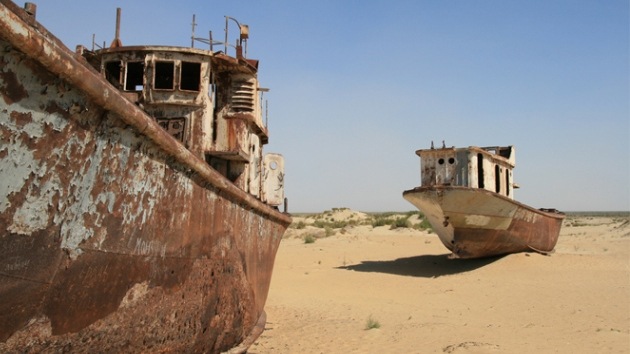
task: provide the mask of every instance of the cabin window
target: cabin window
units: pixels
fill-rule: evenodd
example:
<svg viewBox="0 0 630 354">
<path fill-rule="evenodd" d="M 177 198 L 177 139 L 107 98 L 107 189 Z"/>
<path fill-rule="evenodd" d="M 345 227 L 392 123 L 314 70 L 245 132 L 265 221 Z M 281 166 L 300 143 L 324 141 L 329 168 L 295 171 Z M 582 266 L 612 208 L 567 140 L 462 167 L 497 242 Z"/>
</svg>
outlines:
<svg viewBox="0 0 630 354">
<path fill-rule="evenodd" d="M 495 165 L 495 187 L 496 193 L 500 193 L 501 181 L 500 175 L 501 171 L 500 167 L 497 165 Z"/>
<path fill-rule="evenodd" d="M 236 182 L 242 174 L 245 169 L 245 164 L 241 162 L 227 160 L 209 155 L 206 155 L 206 162 L 214 169 L 221 174 L 227 178 L 232 182 Z"/>
<path fill-rule="evenodd" d="M 478 187 L 480 188 L 484 188 L 484 177 L 483 160 L 483 156 L 480 152 L 477 156 L 477 171 L 478 177 L 477 175 L 478 181 Z"/>
<path fill-rule="evenodd" d="M 213 110 L 216 106 L 216 98 L 217 86 L 215 82 L 214 75 L 212 73 L 209 82 L 208 95 L 212 103 Z"/>
<path fill-rule="evenodd" d="M 144 62 L 128 62 L 127 67 L 125 85 L 125 91 L 142 91 L 144 82 L 143 78 L 144 74 Z"/>
<path fill-rule="evenodd" d="M 201 63 L 187 62 L 181 62 L 181 74 L 180 89 L 190 91 L 200 91 Z"/>
<path fill-rule="evenodd" d="M 506 170 L 506 196 L 509 196 L 510 194 L 510 175 L 509 171 Z"/>
<path fill-rule="evenodd" d="M 155 89 L 159 89 L 174 90 L 174 77 L 175 67 L 174 62 L 162 61 L 155 62 L 154 87 Z"/>
<path fill-rule="evenodd" d="M 105 62 L 105 79 L 117 88 L 120 89 L 121 69 L 122 66 L 120 61 Z"/>
</svg>

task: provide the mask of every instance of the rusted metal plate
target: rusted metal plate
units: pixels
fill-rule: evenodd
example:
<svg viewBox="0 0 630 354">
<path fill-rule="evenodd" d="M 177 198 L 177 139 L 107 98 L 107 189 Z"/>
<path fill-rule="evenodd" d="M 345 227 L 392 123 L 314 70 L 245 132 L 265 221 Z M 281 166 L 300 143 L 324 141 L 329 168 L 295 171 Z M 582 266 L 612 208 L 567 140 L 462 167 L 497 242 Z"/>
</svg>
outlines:
<svg viewBox="0 0 630 354">
<path fill-rule="evenodd" d="M 235 185 L 161 128 L 158 123 L 112 87 L 99 75 L 52 37 L 41 36 L 45 31 L 5 0 L 0 0 L 0 197 L 0 352 L 75 351 L 136 352 L 140 351 L 219 352 L 236 346 L 258 327 L 268 292 L 277 246 L 291 219 Z"/>
</svg>

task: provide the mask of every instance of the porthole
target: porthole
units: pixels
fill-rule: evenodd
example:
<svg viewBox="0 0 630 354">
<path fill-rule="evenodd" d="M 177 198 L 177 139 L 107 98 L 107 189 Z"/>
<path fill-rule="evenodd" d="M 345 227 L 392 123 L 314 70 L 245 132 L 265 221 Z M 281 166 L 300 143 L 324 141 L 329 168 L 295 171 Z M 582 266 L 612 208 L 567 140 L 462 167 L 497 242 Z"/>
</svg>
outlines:
<svg viewBox="0 0 630 354">
<path fill-rule="evenodd" d="M 452 158 L 449 158 L 448 162 L 450 162 L 448 163 L 452 165 L 453 163 L 454 165 L 455 159 L 451 157 Z"/>
<path fill-rule="evenodd" d="M 444 164 L 445 160 L 442 158 L 441 157 L 438 161 L 439 164 L 442 165 Z"/>
</svg>

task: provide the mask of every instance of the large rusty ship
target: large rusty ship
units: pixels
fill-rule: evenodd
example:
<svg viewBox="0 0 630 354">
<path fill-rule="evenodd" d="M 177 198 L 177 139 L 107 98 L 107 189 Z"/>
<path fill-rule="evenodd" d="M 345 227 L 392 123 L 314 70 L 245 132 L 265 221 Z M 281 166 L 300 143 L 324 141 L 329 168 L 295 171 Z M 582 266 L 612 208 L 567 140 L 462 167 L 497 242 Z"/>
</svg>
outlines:
<svg viewBox="0 0 630 354">
<path fill-rule="evenodd" d="M 514 189 L 518 187 L 514 182 L 513 175 L 515 164 L 515 150 L 513 146 L 498 147 L 474 147 L 460 148 L 450 147 L 434 148 L 432 143 L 431 149 L 419 149 L 416 153 L 421 159 L 421 186 L 404 192 L 403 197 L 422 211 L 441 241 L 452 253 L 451 258 L 477 258 L 529 251 L 544 253 L 552 252 L 557 242 L 564 214 L 554 209 L 536 209 L 514 200 Z"/>
<path fill-rule="evenodd" d="M 284 163 L 281 154 L 262 154 L 268 135 L 258 71 L 259 61 L 246 58 L 248 27 L 227 16 L 225 50 L 214 50 L 212 36 L 203 42 L 208 48 L 162 46 L 122 46 L 119 11 L 115 38 L 109 47 L 69 49 L 36 20 L 36 5 L 28 2 L 23 8 L 7 0 L 0 0 L 0 352 L 243 352 L 263 330 L 265 322 L 264 309 L 277 248 L 291 218 L 286 211 L 284 192 Z M 239 26 L 237 44 L 227 46 L 227 23 Z"/>
</svg>

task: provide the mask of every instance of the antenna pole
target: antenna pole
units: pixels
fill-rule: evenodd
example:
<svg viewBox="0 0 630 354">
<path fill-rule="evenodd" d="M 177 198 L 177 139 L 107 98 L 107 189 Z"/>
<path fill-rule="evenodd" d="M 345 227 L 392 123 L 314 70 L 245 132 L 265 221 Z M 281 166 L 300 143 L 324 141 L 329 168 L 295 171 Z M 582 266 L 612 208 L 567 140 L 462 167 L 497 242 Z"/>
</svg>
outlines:
<svg viewBox="0 0 630 354">
<path fill-rule="evenodd" d="M 195 19 L 196 15 L 194 14 L 193 13 L 192 24 L 192 28 L 191 43 L 191 47 L 194 48 L 195 34 L 195 30 L 196 24 Z"/>
<path fill-rule="evenodd" d="M 117 8 L 116 21 L 115 38 L 116 40 L 120 40 L 120 32 L 121 14 L 121 8 Z"/>
<path fill-rule="evenodd" d="M 227 16 L 225 16 L 226 21 L 225 32 L 224 52 L 227 55 L 228 36 L 228 21 L 229 17 Z"/>
<path fill-rule="evenodd" d="M 110 46 L 110 48 L 114 48 L 121 47 L 122 43 L 120 39 L 120 33 L 121 13 L 121 8 L 117 8 L 116 19 L 116 24 L 115 37 Z"/>
</svg>

